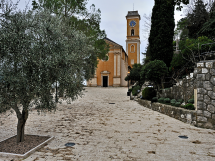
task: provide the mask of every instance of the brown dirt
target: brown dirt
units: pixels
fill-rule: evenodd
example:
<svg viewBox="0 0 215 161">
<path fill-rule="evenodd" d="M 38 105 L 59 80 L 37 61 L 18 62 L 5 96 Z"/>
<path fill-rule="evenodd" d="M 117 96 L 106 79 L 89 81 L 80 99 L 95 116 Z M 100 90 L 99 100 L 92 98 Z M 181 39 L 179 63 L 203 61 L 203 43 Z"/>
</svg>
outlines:
<svg viewBox="0 0 215 161">
<path fill-rule="evenodd" d="M 24 140 L 24 141 L 17 144 L 16 141 L 16 136 L 10 138 L 1 142 L 0 143 L 0 152 L 12 153 L 17 154 L 24 154 L 37 146 L 50 138 L 51 137 L 45 136 L 29 135 L 25 135 Z"/>
</svg>

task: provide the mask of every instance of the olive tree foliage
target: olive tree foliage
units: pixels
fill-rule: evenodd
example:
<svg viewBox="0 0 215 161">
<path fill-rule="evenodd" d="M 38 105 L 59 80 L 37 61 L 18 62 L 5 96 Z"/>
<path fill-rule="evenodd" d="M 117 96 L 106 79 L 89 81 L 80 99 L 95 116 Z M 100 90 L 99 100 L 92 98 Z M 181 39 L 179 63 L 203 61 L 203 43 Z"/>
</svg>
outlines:
<svg viewBox="0 0 215 161">
<path fill-rule="evenodd" d="M 104 39 L 106 36 L 105 30 L 101 30 L 100 28 L 101 18 L 101 13 L 100 9 L 96 9 L 95 5 L 93 4 L 91 5 L 89 10 L 86 6 L 88 0 L 33 0 L 32 2 L 33 10 L 48 9 L 50 9 L 53 14 L 56 15 L 60 16 L 63 20 L 67 19 L 67 23 L 71 26 L 76 28 L 77 30 L 81 31 L 93 42 L 94 52 L 97 56 L 100 59 L 104 58 L 106 54 L 107 54 L 109 50 L 109 46 L 105 41 Z M 94 58 L 90 60 L 95 62 Z"/>
<path fill-rule="evenodd" d="M 24 129 L 26 121 L 28 117 L 29 110 L 34 107 L 38 108 L 38 112 L 44 111 L 51 111 L 56 109 L 56 103 L 51 92 L 52 86 L 54 82 L 58 81 L 64 90 L 63 99 L 69 103 L 79 97 L 77 96 L 82 96 L 83 84 L 84 79 L 89 79 L 91 75 L 90 72 L 96 69 L 94 62 L 87 61 L 92 57 L 97 57 L 92 54 L 93 47 L 90 41 L 82 32 L 76 31 L 64 23 L 60 17 L 56 16 L 52 16 L 48 10 L 40 11 L 33 11 L 25 9 L 24 11 L 16 11 L 16 6 L 11 2 L 6 2 L 2 0 L 0 2 L 2 12 L 0 15 L 0 71 L 1 75 L 0 90 L 0 114 L 9 110 L 15 111 L 18 119 L 17 132 L 17 142 L 22 142 L 24 139 Z"/>
</svg>

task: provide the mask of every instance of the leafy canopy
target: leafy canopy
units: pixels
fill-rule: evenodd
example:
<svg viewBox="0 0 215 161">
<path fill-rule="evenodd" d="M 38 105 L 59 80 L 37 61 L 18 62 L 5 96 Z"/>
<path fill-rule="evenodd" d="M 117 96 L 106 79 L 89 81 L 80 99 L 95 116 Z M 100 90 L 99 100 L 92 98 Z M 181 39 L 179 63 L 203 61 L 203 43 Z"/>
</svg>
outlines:
<svg viewBox="0 0 215 161">
<path fill-rule="evenodd" d="M 83 84 L 84 80 L 90 78 L 92 73 L 95 69 L 95 62 L 89 60 L 93 59 L 96 60 L 97 56 L 94 51 L 93 41 L 80 31 L 75 30 L 68 25 L 67 21 L 63 20 L 59 15 L 52 16 L 50 10 L 34 10 L 16 11 L 15 5 L 1 1 L 1 6 L 2 14 L 0 14 L 0 57 L 0 72 L 1 76 L 0 89 L 0 113 L 13 109 L 16 113 L 18 119 L 17 132 L 17 142 L 24 141 L 24 131 L 25 123 L 28 117 L 28 112 L 32 107 L 36 107 L 40 111 L 50 111 L 56 109 L 56 103 L 51 91 L 53 83 L 59 82 L 63 91 L 63 97 L 68 103 L 78 98 L 78 96 L 82 96 Z"/>
<path fill-rule="evenodd" d="M 107 54 L 109 50 L 109 45 L 103 39 L 107 36 L 106 35 L 105 31 L 100 29 L 101 17 L 101 12 L 99 8 L 97 11 L 94 4 L 92 4 L 89 11 L 86 7 L 87 1 L 88 0 L 68 0 L 64 1 L 60 0 L 38 0 L 38 2 L 35 0 L 32 2 L 33 8 L 34 9 L 50 9 L 51 11 L 54 15 L 59 15 L 63 20 L 68 19 L 67 23 L 71 27 L 83 32 L 90 40 L 93 44 L 94 50 L 93 49 L 94 54 L 96 54 L 99 59 L 101 59 Z M 92 59 L 91 61 L 96 61 Z"/>
<path fill-rule="evenodd" d="M 153 60 L 155 61 L 151 61 L 144 66 L 141 71 L 140 76 L 141 74 L 141 79 L 144 80 L 149 81 L 155 84 L 156 85 L 160 85 L 161 83 L 162 76 L 163 78 L 168 72 L 167 66 L 166 65 L 163 61 L 159 60 Z"/>
</svg>

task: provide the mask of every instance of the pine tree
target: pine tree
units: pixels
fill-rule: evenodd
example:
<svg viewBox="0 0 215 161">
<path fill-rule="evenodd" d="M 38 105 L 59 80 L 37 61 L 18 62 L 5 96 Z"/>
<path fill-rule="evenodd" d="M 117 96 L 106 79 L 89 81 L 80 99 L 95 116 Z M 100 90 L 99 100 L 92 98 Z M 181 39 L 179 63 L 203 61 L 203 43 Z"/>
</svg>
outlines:
<svg viewBox="0 0 215 161">
<path fill-rule="evenodd" d="M 167 3 L 166 0 L 155 0 L 155 4 L 153 8 L 152 17 L 151 24 L 152 22 L 149 39 L 150 51 L 151 59 L 152 61 L 156 59 L 159 60 L 163 60 L 168 67 L 170 66 L 170 63 L 172 59 L 173 53 L 173 49 L 172 44 L 173 40 L 175 23 L 174 22 L 174 4 L 172 3 Z"/>
<path fill-rule="evenodd" d="M 188 14 L 188 16 L 187 16 L 190 23 L 188 26 L 189 33 L 188 34 L 189 38 L 195 38 L 193 39 L 199 38 L 197 37 L 201 35 L 198 35 L 198 33 L 202 27 L 205 22 L 207 22 L 207 21 L 209 17 L 209 15 L 206 9 L 206 4 L 204 4 L 202 0 L 197 0 L 195 3 L 195 7 L 192 13 Z"/>
<path fill-rule="evenodd" d="M 209 20 L 202 25 L 202 27 L 198 33 L 199 35 L 206 36 L 214 41 L 215 41 L 215 2 L 213 2 L 210 12 L 209 16 Z"/>
</svg>

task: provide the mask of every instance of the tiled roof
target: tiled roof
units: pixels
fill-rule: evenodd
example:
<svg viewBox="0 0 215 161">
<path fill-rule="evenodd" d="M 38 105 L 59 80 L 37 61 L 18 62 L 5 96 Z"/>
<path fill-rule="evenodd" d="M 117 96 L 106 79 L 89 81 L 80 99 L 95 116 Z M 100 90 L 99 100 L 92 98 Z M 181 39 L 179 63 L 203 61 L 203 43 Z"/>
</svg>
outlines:
<svg viewBox="0 0 215 161">
<path fill-rule="evenodd" d="M 126 18 L 129 17 L 134 16 L 138 16 L 140 20 L 141 18 L 138 12 L 139 11 L 128 11 L 128 13 L 126 17 Z"/>
<path fill-rule="evenodd" d="M 122 46 L 117 43 L 106 37 L 104 39 L 116 44 L 122 47 L 122 49 L 126 54 L 127 56 L 127 54 L 123 48 Z"/>
<path fill-rule="evenodd" d="M 118 44 L 110 39 L 106 37 L 103 39 L 105 39 L 118 45 L 120 46 L 122 46 Z"/>
<path fill-rule="evenodd" d="M 137 16 L 135 15 L 139 16 L 138 11 L 128 11 L 127 17 L 128 16 Z"/>
</svg>

